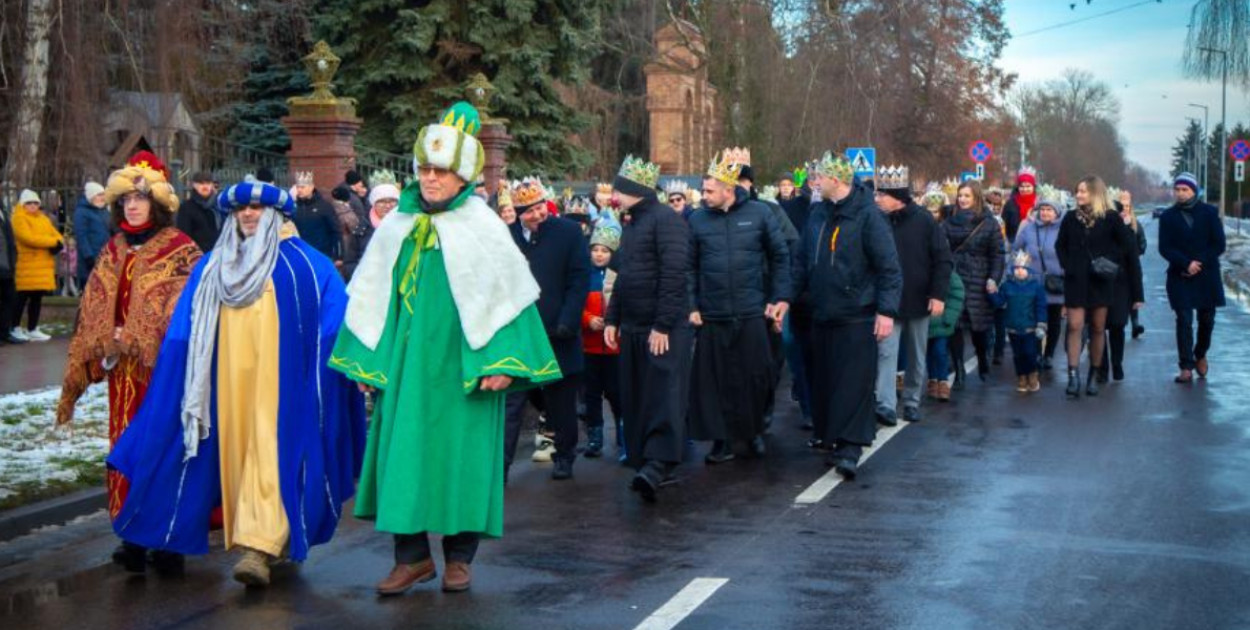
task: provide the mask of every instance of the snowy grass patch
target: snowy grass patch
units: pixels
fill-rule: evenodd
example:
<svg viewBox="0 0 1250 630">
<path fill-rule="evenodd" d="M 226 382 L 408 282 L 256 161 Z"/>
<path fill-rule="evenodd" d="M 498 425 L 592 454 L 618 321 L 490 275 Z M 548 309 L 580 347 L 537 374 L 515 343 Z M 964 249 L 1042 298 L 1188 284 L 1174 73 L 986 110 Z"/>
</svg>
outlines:
<svg viewBox="0 0 1250 630">
<path fill-rule="evenodd" d="M 73 432 L 55 429 L 55 408 L 60 396 L 60 388 L 55 388 L 0 396 L 0 511 L 69 493 L 83 488 L 102 485 L 104 476 L 104 459 L 108 450 L 108 410 L 107 387 L 104 383 L 91 386 L 77 404 Z"/>
</svg>

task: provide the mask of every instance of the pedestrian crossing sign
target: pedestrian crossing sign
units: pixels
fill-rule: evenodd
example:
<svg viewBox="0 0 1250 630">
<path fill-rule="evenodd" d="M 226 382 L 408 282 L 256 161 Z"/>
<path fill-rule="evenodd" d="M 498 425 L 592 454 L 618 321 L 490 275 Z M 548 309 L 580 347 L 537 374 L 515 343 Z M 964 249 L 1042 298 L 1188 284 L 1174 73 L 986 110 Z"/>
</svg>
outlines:
<svg viewBox="0 0 1250 630">
<path fill-rule="evenodd" d="M 845 156 L 852 166 L 857 177 L 873 177 L 875 173 L 875 148 L 869 147 L 861 147 L 859 148 L 850 148 L 845 151 Z"/>
</svg>

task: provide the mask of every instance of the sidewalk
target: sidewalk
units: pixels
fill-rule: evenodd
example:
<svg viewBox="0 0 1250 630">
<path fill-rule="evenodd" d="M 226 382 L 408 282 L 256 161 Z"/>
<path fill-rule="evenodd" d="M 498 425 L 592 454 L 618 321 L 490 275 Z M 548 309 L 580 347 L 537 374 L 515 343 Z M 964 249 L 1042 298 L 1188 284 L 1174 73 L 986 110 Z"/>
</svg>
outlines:
<svg viewBox="0 0 1250 630">
<path fill-rule="evenodd" d="M 28 343 L 17 346 L 0 346 L 0 395 L 10 394 L 54 387 L 61 384 L 69 343 L 69 339 L 55 339 L 42 343 Z"/>
</svg>

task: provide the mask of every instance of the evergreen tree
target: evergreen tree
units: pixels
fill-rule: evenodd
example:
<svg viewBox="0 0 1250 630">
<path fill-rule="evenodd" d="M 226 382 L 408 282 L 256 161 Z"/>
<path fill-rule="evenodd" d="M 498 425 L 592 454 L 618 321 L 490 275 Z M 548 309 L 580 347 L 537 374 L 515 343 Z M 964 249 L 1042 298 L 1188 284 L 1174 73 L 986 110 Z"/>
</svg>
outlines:
<svg viewBox="0 0 1250 630">
<path fill-rule="evenodd" d="M 421 127 L 430 123 L 443 108 L 464 97 L 464 85 L 473 74 L 482 71 L 499 91 L 489 113 L 509 120 L 508 129 L 514 140 L 509 150 L 509 163 L 512 174 L 537 173 L 549 176 L 581 171 L 588 166 L 590 155 L 575 144 L 571 137 L 586 127 L 588 120 L 563 102 L 557 85 L 582 82 L 599 47 L 600 13 L 609 0 L 569 2 L 562 0 L 431 0 L 414 3 L 403 0 L 313 0 L 314 34 L 329 43 L 344 61 L 336 78 L 338 93 L 358 99 L 358 114 L 365 120 L 360 143 L 399 153 L 409 153 Z"/>
<path fill-rule="evenodd" d="M 1202 136 L 1202 129 L 1200 124 L 1191 120 L 1182 137 L 1178 138 L 1176 145 L 1172 148 L 1172 163 L 1170 173 L 1170 178 L 1174 178 L 1182 172 L 1190 172 L 1198 176 L 1199 164 L 1198 152 Z M 1218 155 L 1217 157 L 1217 173 L 1218 171 Z"/>
<path fill-rule="evenodd" d="M 242 10 L 253 28 L 241 29 L 239 46 L 243 48 L 249 70 L 242 83 L 242 97 L 231 107 L 234 120 L 228 138 L 236 144 L 284 154 L 290 147 L 290 139 L 280 119 L 288 114 L 287 98 L 309 93 L 311 89 L 308 77 L 300 60 L 311 48 L 308 38 L 308 24 L 301 10 L 291 4 L 304 5 L 303 0 L 292 3 L 267 0 L 245 6 Z"/>
</svg>

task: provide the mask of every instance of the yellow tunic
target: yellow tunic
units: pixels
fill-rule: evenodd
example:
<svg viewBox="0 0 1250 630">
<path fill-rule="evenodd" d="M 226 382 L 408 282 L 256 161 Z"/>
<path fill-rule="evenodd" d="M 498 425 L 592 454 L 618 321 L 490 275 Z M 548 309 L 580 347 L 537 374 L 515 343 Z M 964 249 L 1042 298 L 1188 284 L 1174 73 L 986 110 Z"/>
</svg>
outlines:
<svg viewBox="0 0 1250 630">
<path fill-rule="evenodd" d="M 267 281 L 263 295 L 251 305 L 241 308 L 221 307 L 217 348 L 217 394 L 223 516 L 226 548 L 243 546 L 276 556 L 281 554 L 289 536 L 289 524 L 280 494 L 277 435 L 279 365 L 279 321 L 277 303 L 272 281 Z"/>
</svg>

